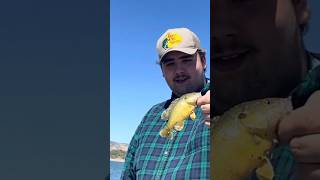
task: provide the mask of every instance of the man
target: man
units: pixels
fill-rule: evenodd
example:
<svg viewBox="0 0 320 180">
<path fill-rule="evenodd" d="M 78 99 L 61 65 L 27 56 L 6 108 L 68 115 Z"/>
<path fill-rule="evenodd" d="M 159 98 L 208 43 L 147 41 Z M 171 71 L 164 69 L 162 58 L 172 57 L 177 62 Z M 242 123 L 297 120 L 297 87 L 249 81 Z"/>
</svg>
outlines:
<svg viewBox="0 0 320 180">
<path fill-rule="evenodd" d="M 208 91 L 201 97 L 197 101 L 198 106 L 195 111 L 197 116 L 194 122 L 188 118 L 185 122 L 184 127 L 181 131 L 174 131 L 172 139 L 168 138 L 164 138 L 159 135 L 160 130 L 165 126 L 166 122 L 161 119 L 161 114 L 170 104 L 175 99 L 187 93 L 194 92 L 205 92 L 209 87 L 209 80 L 205 78 L 206 63 L 205 52 L 200 46 L 200 42 L 197 36 L 187 28 L 168 29 L 159 39 L 157 43 L 157 49 L 159 56 L 158 62 L 162 71 L 164 77 L 168 85 L 172 91 L 171 99 L 153 106 L 145 116 L 136 131 L 130 143 L 126 157 L 124 168 L 122 175 L 122 179 L 209 179 L 210 161 L 209 155 L 210 151 L 210 131 L 204 122 L 209 123 L 210 117 L 210 91 Z"/>
<path fill-rule="evenodd" d="M 213 64 L 214 100 L 215 114 L 219 115 L 233 106 L 242 102 L 269 97 L 288 97 L 294 88 L 303 81 L 312 68 L 316 67 L 319 62 L 309 53 L 304 49 L 303 40 L 303 34 L 305 30 L 310 16 L 307 0 L 265 0 L 261 1 L 255 0 L 215 0 L 213 4 L 213 53 Z M 305 105 L 296 109 L 282 120 L 278 127 L 278 136 L 281 141 L 281 146 L 276 147 L 273 154 L 272 161 L 276 172 L 275 179 L 287 179 L 296 178 L 305 180 L 310 179 L 320 179 L 320 115 L 319 111 L 320 99 L 320 92 L 316 91 L 307 100 Z"/>
</svg>

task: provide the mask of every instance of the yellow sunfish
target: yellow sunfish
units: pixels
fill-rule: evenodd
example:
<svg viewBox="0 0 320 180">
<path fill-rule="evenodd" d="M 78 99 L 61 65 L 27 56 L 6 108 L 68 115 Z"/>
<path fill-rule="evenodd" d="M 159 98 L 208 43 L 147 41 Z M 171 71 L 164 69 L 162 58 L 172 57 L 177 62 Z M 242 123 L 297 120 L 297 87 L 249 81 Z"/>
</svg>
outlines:
<svg viewBox="0 0 320 180">
<path fill-rule="evenodd" d="M 163 137 L 167 137 L 172 138 L 172 134 L 173 128 L 178 131 L 182 130 L 184 126 L 184 121 L 189 117 L 193 120 L 195 120 L 196 116 L 194 110 L 195 109 L 197 105 L 196 104 L 197 99 L 201 96 L 201 93 L 200 93 L 192 92 L 194 93 L 189 93 L 184 95 L 177 99 L 172 102 L 171 103 L 169 107 L 161 114 L 161 119 L 165 120 L 169 120 L 165 126 L 160 132 L 160 136 Z"/>
<path fill-rule="evenodd" d="M 273 168 L 267 156 L 268 156 L 276 140 L 276 127 L 282 117 L 292 110 L 291 101 L 287 98 L 266 98 L 247 102 L 237 105 L 225 112 L 222 116 L 218 117 L 211 131 L 211 143 L 213 146 L 211 153 L 212 162 L 211 167 L 211 176 L 215 180 L 242 180 L 249 176 L 252 171 L 256 169 L 256 173 L 259 179 L 271 180 L 273 178 L 274 174 Z"/>
</svg>

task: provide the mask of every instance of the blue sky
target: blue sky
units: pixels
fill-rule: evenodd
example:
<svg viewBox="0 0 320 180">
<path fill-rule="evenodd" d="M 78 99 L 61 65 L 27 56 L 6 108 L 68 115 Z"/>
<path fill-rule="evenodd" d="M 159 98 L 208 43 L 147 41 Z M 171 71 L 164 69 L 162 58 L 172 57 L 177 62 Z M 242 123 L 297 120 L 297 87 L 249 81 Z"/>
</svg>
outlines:
<svg viewBox="0 0 320 180">
<path fill-rule="evenodd" d="M 170 98 L 171 92 L 162 76 L 160 67 L 155 63 L 157 58 L 156 48 L 156 41 L 168 28 L 183 27 L 188 27 L 198 35 L 202 45 L 208 52 L 207 57 L 209 57 L 210 29 L 210 0 L 200 2 L 188 0 L 177 0 L 173 1 L 169 0 L 156 1 L 144 0 L 139 1 L 125 0 L 119 1 L 115 0 L 111 0 L 110 5 L 110 57 L 111 61 L 110 66 L 110 100 L 111 109 L 110 114 L 110 139 L 114 141 L 129 143 L 133 134 L 144 115 L 152 106 L 169 98 Z M 209 70 L 206 74 L 209 75 Z"/>
<path fill-rule="evenodd" d="M 111 107 L 110 112 L 110 140 L 120 142 L 129 143 L 134 132 L 144 115 L 152 106 L 169 98 L 171 92 L 162 76 L 159 66 L 155 63 L 157 56 L 155 46 L 157 40 L 163 32 L 169 28 L 178 27 L 188 27 L 198 35 L 201 41 L 202 46 L 208 51 L 207 60 L 209 60 L 210 50 L 209 52 L 210 44 L 209 40 L 210 34 L 210 0 L 198 2 L 189 0 L 178 0 L 172 1 L 168 0 L 160 1 L 151 1 L 147 0 L 135 1 L 125 0 L 119 1 L 115 0 L 111 0 L 110 5 L 110 57 L 111 61 L 110 66 L 110 103 Z M 310 0 L 310 5 L 313 12 L 309 31 L 305 38 L 307 48 L 314 51 L 320 52 L 319 44 L 320 40 L 315 35 L 320 30 L 319 23 L 313 23 L 319 19 L 319 12 L 314 9 L 320 7 L 318 0 Z M 207 76 L 210 74 L 208 70 Z"/>
</svg>

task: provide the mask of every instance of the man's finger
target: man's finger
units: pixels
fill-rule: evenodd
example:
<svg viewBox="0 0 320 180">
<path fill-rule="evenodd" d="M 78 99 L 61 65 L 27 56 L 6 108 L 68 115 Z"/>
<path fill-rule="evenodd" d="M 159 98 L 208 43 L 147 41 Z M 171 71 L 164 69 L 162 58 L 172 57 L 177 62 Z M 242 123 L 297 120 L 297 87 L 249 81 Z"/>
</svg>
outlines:
<svg viewBox="0 0 320 180">
<path fill-rule="evenodd" d="M 203 114 L 202 117 L 204 121 L 210 121 L 210 114 Z"/>
<path fill-rule="evenodd" d="M 305 131 L 308 128 L 305 119 L 307 119 L 303 108 L 299 108 L 293 111 L 281 120 L 278 127 L 278 135 L 280 142 L 288 143 L 290 140 L 291 139 L 296 136 L 302 136 Z"/>
<path fill-rule="evenodd" d="M 205 121 L 205 125 L 207 125 L 210 129 L 210 123 L 211 125 L 210 121 Z"/>
<path fill-rule="evenodd" d="M 204 104 L 206 105 L 201 105 L 200 107 L 203 113 L 210 114 L 210 104 Z"/>
<path fill-rule="evenodd" d="M 293 153 L 297 162 L 302 163 L 316 163 L 320 162 L 320 143 L 319 138 L 320 140 L 320 134 L 314 134 L 312 135 L 308 135 L 300 137 L 294 138 L 290 141 L 290 145 Z"/>
<path fill-rule="evenodd" d="M 320 102 L 320 91 L 317 91 L 311 95 L 308 100 L 304 106 L 293 111 L 280 122 L 278 128 L 278 134 L 280 141 L 285 142 L 287 142 L 294 137 L 297 137 L 310 134 L 320 133 L 320 118 L 319 120 L 320 114 L 319 106 Z"/>
<path fill-rule="evenodd" d="M 307 108 L 309 107 L 305 106 L 292 111 L 288 116 L 287 116 L 282 119 L 279 124 L 278 129 L 278 135 L 280 142 L 288 143 L 292 138 L 297 137 L 298 137 L 310 134 L 320 133 L 320 121 L 315 114 L 317 113 L 315 112 L 310 112 Z"/>
<path fill-rule="evenodd" d="M 197 100 L 197 105 L 200 106 L 206 104 L 210 104 L 210 89 L 209 92 L 208 90 L 204 96 L 200 96 Z"/>
</svg>

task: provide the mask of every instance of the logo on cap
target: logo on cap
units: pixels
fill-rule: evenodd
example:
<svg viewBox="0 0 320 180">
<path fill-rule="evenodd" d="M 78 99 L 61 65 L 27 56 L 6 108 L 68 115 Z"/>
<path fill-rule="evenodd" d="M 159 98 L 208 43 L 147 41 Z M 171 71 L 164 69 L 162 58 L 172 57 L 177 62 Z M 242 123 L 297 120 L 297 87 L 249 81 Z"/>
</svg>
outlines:
<svg viewBox="0 0 320 180">
<path fill-rule="evenodd" d="M 181 43 L 183 39 L 182 38 L 179 34 L 175 33 L 168 33 L 167 32 L 166 37 L 164 40 L 163 39 L 162 46 L 165 50 L 169 48 L 173 48 L 177 46 Z"/>
</svg>

